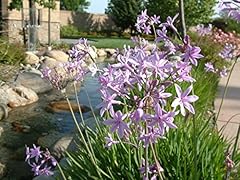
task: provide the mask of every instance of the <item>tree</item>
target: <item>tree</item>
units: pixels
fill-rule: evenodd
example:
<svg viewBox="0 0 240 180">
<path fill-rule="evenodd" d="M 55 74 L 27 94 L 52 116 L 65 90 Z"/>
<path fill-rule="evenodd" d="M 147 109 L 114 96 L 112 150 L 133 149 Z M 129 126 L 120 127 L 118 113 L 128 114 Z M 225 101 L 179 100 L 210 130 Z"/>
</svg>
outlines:
<svg viewBox="0 0 240 180">
<path fill-rule="evenodd" d="M 87 0 L 60 0 L 60 8 L 64 10 L 68 10 L 73 11 L 83 12 L 90 6 L 90 2 Z"/>
<path fill-rule="evenodd" d="M 120 33 L 129 28 L 130 28 L 131 32 L 132 33 L 135 28 L 135 24 L 137 16 L 140 12 L 142 10 L 143 4 L 143 0 L 110 0 L 110 1 L 106 10 L 106 12 L 112 19 L 116 25 L 116 26 L 120 28 Z"/>
<path fill-rule="evenodd" d="M 216 5 L 216 0 L 184 0 L 184 4 L 185 16 L 186 24 L 188 27 L 194 25 L 196 25 L 202 23 L 208 23 L 213 15 L 214 13 L 214 8 Z M 166 20 L 167 16 L 172 16 L 176 15 L 179 11 L 179 0 L 146 0 L 146 4 L 145 2 L 146 7 L 151 14 L 161 15 L 161 20 L 164 21 Z"/>
</svg>

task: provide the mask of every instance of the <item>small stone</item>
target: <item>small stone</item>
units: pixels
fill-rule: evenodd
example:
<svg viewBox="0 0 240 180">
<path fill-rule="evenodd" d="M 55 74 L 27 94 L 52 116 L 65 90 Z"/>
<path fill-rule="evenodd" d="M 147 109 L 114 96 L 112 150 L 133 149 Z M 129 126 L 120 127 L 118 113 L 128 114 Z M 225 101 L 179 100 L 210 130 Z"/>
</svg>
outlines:
<svg viewBox="0 0 240 180">
<path fill-rule="evenodd" d="M 103 49 L 98 49 L 97 52 L 98 57 L 106 57 L 107 56 L 107 52 Z"/>
<path fill-rule="evenodd" d="M 0 179 L 1 179 L 5 176 L 6 172 L 6 166 L 5 165 L 0 163 Z"/>
<path fill-rule="evenodd" d="M 47 56 L 56 60 L 56 61 L 63 62 L 67 62 L 69 58 L 69 57 L 65 52 L 58 50 L 50 50 L 52 51 L 47 51 L 46 56 Z"/>
<path fill-rule="evenodd" d="M 33 53 L 31 52 L 26 52 L 26 56 L 25 61 L 27 64 L 33 65 L 38 64 L 40 60 L 38 59 L 40 58 Z"/>
</svg>

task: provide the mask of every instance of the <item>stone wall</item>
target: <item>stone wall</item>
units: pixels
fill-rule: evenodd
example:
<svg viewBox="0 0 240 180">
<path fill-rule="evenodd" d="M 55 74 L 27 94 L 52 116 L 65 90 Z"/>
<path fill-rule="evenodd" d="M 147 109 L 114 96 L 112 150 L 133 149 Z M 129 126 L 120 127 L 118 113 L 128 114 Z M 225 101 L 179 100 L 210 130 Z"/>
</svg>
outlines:
<svg viewBox="0 0 240 180">
<path fill-rule="evenodd" d="M 28 26 L 25 24 L 29 23 L 29 7 L 28 0 L 24 0 L 23 3 L 23 9 L 19 11 L 17 10 L 8 10 L 7 7 L 11 1 L 12 0 L 2 0 L 2 17 L 4 22 L 3 27 L 3 34 L 5 34 L 9 39 L 9 41 L 16 41 L 23 42 L 23 28 L 25 28 L 26 36 L 27 39 L 28 37 Z M 40 6 L 36 5 L 36 7 L 37 21 L 41 22 L 36 27 L 39 42 L 42 43 L 47 43 L 48 41 L 48 9 Z M 56 0 L 56 8 L 53 10 L 51 10 L 51 41 L 59 41 L 60 39 L 60 2 Z"/>
<path fill-rule="evenodd" d="M 60 13 L 60 17 L 61 21 L 60 22 L 61 26 L 72 25 L 78 28 L 83 31 L 94 31 L 115 30 L 116 28 L 115 24 L 109 16 L 105 14 L 99 14 L 83 13 L 68 11 L 61 10 Z"/>
<path fill-rule="evenodd" d="M 116 26 L 112 20 L 108 15 L 104 14 L 98 14 L 82 13 L 67 11 L 60 10 L 60 2 L 56 0 L 56 8 L 53 10 L 51 10 L 51 40 L 52 42 L 60 40 L 60 26 L 72 25 L 83 31 L 108 31 L 117 30 Z M 3 33 L 8 37 L 10 41 L 15 41 L 23 42 L 23 37 L 24 31 L 26 35 L 26 40 L 28 37 L 28 32 L 29 30 L 27 25 L 26 25 L 29 21 L 29 0 L 23 0 L 23 9 L 19 11 L 17 10 L 8 10 L 8 6 L 11 0 L 1 0 L 2 4 L 2 8 L 1 10 L 2 14 L 2 18 L 4 22 L 3 27 Z M 39 42 L 44 44 L 48 42 L 48 9 L 40 6 L 36 4 L 37 14 L 37 18 L 40 23 L 36 28 Z"/>
</svg>

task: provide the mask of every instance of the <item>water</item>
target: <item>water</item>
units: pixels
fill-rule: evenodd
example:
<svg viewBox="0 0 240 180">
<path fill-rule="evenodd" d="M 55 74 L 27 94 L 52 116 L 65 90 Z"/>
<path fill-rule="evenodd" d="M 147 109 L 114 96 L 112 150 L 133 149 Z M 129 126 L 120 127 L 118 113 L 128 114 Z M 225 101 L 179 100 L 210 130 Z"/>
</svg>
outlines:
<svg viewBox="0 0 240 180">
<path fill-rule="evenodd" d="M 70 112 L 52 113 L 46 111 L 46 108 L 51 101 L 60 100 L 64 97 L 58 92 L 54 91 L 49 93 L 39 96 L 39 101 L 30 105 L 13 109 L 9 114 L 8 119 L 0 122 L 0 127 L 4 127 L 4 132 L 0 136 L 0 163 L 6 164 L 8 168 L 8 172 L 5 179 L 27 180 L 32 178 L 32 174 L 30 169 L 24 161 L 25 157 L 25 145 L 31 146 L 33 143 L 37 144 L 38 138 L 53 131 L 61 133 L 71 133 L 75 127 L 72 117 Z M 86 78 L 81 86 L 79 94 L 80 99 L 80 103 L 89 107 L 90 107 L 89 100 L 88 102 L 87 94 L 89 95 L 91 104 L 94 109 L 101 101 L 99 90 L 99 85 L 97 77 L 92 77 L 91 74 L 87 74 Z M 14 129 L 13 124 L 17 122 L 21 125 L 30 127 L 30 131 L 26 133 Z M 87 113 L 84 113 L 84 118 L 88 118 L 91 116 L 91 112 Z M 99 64 L 99 68 L 106 66 L 106 63 Z M 73 91 L 71 91 L 70 98 L 73 99 L 74 95 Z M 77 119 L 80 120 L 78 112 L 76 113 Z"/>
</svg>

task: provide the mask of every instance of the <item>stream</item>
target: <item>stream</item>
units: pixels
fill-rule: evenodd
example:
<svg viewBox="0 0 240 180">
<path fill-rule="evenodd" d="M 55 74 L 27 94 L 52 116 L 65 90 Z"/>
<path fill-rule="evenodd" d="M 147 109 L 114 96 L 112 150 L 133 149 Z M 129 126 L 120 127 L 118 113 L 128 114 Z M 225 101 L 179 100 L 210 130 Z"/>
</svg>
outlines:
<svg viewBox="0 0 240 180">
<path fill-rule="evenodd" d="M 25 180 L 32 179 L 33 175 L 31 171 L 29 166 L 24 162 L 25 158 L 25 145 L 31 146 L 33 143 L 37 144 L 39 137 L 45 136 L 54 132 L 64 133 L 68 134 L 72 132 L 75 127 L 72 118 L 71 114 L 68 112 L 59 112 L 55 113 L 47 111 L 46 108 L 50 102 L 58 100 L 63 100 L 63 96 L 55 90 L 51 90 L 53 91 L 43 94 L 39 95 L 39 99 L 38 102 L 22 107 L 16 108 L 11 111 L 8 118 L 0 122 L 0 128 L 2 127 L 3 131 L 0 130 L 0 175 L 1 173 L 1 164 L 5 164 L 7 168 L 7 172 L 2 180 Z M 101 101 L 100 95 L 98 91 L 99 86 L 98 81 L 96 77 L 92 77 L 91 74 L 87 74 L 84 81 L 81 85 L 80 91 L 78 94 L 80 98 L 80 103 L 89 107 L 90 107 L 88 99 L 86 93 L 87 92 L 90 99 L 91 104 L 94 110 Z M 83 114 L 85 119 L 91 117 L 91 111 Z M 18 129 L 16 125 L 24 126 L 27 129 L 23 131 L 20 129 Z M 73 100 L 74 95 L 72 89 L 69 98 Z M 106 66 L 106 63 L 100 63 L 98 67 L 102 67 Z"/>
</svg>

